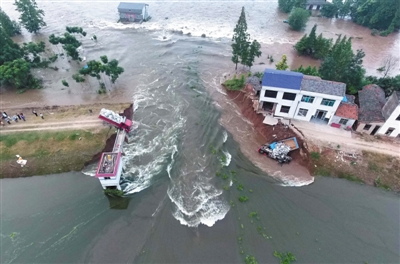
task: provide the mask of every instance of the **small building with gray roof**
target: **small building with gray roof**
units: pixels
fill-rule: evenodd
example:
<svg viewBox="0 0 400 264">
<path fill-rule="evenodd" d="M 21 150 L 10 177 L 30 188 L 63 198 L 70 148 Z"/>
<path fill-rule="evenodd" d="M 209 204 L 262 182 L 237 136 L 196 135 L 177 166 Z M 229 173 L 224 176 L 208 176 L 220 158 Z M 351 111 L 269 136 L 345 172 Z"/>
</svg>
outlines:
<svg viewBox="0 0 400 264">
<path fill-rule="evenodd" d="M 118 10 L 121 22 L 137 22 L 148 21 L 150 18 L 149 9 L 149 5 L 144 3 L 138 3 L 120 2 L 119 7 L 118 5 Z"/>
</svg>

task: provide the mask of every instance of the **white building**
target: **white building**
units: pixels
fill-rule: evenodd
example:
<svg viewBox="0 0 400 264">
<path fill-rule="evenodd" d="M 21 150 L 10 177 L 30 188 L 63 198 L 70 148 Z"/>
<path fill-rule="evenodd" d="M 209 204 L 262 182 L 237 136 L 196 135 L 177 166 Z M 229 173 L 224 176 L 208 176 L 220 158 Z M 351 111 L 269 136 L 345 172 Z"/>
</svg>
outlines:
<svg viewBox="0 0 400 264">
<path fill-rule="evenodd" d="M 272 112 L 274 116 L 277 116 L 290 119 L 296 119 L 308 121 L 315 121 L 323 123 L 330 124 L 335 112 L 345 95 L 346 85 L 342 83 L 327 81 L 323 80 L 318 77 L 304 75 L 301 73 L 295 72 L 266 69 L 263 76 L 261 93 L 260 94 L 260 105 L 264 110 Z"/>
<path fill-rule="evenodd" d="M 386 135 L 392 137 L 398 137 L 400 134 L 400 91 L 396 91 L 391 95 L 386 103 L 382 109 L 382 114 L 386 121 L 376 134 L 379 134 Z"/>
</svg>

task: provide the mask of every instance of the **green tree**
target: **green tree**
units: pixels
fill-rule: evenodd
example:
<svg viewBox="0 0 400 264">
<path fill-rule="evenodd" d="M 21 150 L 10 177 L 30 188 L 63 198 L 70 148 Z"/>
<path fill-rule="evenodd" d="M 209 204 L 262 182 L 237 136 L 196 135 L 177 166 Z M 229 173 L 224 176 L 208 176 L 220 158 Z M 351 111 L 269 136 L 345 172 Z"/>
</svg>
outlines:
<svg viewBox="0 0 400 264">
<path fill-rule="evenodd" d="M 17 44 L 13 42 L 9 35 L 3 30 L 5 29 L 0 28 L 0 66 L 4 64 L 5 62 L 9 62 L 17 59 L 22 57 L 23 55 L 23 50 Z"/>
<path fill-rule="evenodd" d="M 283 55 L 281 61 L 276 64 L 276 69 L 279 70 L 285 70 L 289 68 L 289 66 L 287 64 L 287 59 L 286 55 Z"/>
<path fill-rule="evenodd" d="M 4 30 L 10 37 L 17 35 L 21 33 L 21 29 L 19 24 L 16 21 L 12 21 L 6 13 L 0 8 L 0 25 Z"/>
<path fill-rule="evenodd" d="M 325 17 L 330 18 L 336 17 L 338 13 L 338 7 L 332 3 L 327 3 L 323 5 L 320 11 L 320 14 Z"/>
<path fill-rule="evenodd" d="M 30 64 L 23 59 L 17 59 L 11 62 L 7 62 L 0 66 L 0 81 L 13 85 L 17 88 L 38 88 L 39 84 L 38 80 L 33 77 L 30 72 Z"/>
<path fill-rule="evenodd" d="M 111 78 L 111 82 L 114 83 L 124 71 L 124 69 L 118 65 L 118 62 L 115 58 L 107 63 L 107 65 L 105 69 L 106 75 L 107 75 Z"/>
<path fill-rule="evenodd" d="M 40 30 L 43 26 L 46 26 L 46 24 L 43 20 L 44 12 L 43 10 L 39 9 L 35 1 L 36 0 L 15 0 L 14 6 L 15 4 L 17 8 L 16 10 L 20 12 L 21 13 L 20 20 L 21 24 L 31 33 L 35 33 Z"/>
<path fill-rule="evenodd" d="M 71 34 L 76 33 L 83 35 L 81 36 L 86 36 L 87 33 L 84 31 L 83 31 L 82 27 L 78 27 L 74 26 L 75 27 L 68 27 L 67 25 L 66 30 L 67 32 Z"/>
<path fill-rule="evenodd" d="M 23 43 L 22 49 L 24 53 L 24 58 L 33 68 L 38 67 L 47 66 L 49 62 L 46 60 L 42 60 L 41 56 L 39 54 L 44 52 L 45 50 L 45 43 L 42 41 L 38 43 L 31 42 L 27 43 Z"/>
<path fill-rule="evenodd" d="M 343 38 L 339 36 L 332 48 L 324 59 L 319 69 L 319 72 L 322 78 L 326 80 L 336 81 L 346 83 L 348 92 L 354 93 L 361 88 L 365 71 L 365 70 L 362 66 L 363 58 L 366 54 L 361 50 L 357 50 L 356 54 L 353 53 L 351 43 L 351 38 L 347 39 L 346 37 Z"/>
<path fill-rule="evenodd" d="M 239 62 L 243 62 L 247 60 L 246 59 L 249 47 L 249 35 L 247 32 L 247 25 L 245 13 L 245 9 L 243 6 L 242 9 L 241 14 L 234 30 L 234 34 L 232 40 L 233 42 L 231 46 L 232 48 L 232 62 L 235 63 L 235 69 L 237 69 L 237 65 Z"/>
<path fill-rule="evenodd" d="M 49 37 L 49 42 L 54 45 L 59 45 L 57 44 L 61 43 L 63 48 L 66 52 L 68 56 L 70 56 L 73 60 L 77 61 L 81 61 L 82 59 L 80 58 L 79 53 L 77 49 L 81 46 L 81 42 L 78 41 L 75 36 L 71 35 L 70 33 L 66 32 L 63 36 L 59 37 L 57 37 L 53 34 L 52 33 Z"/>
<path fill-rule="evenodd" d="M 246 62 L 244 64 L 249 67 L 253 66 L 253 63 L 255 59 L 255 57 L 260 57 L 262 53 L 260 49 L 261 49 L 261 46 L 259 42 L 256 41 L 258 40 L 253 40 L 249 48 L 249 50 Z"/>
<path fill-rule="evenodd" d="M 305 27 L 310 15 L 309 11 L 306 10 L 301 8 L 294 8 L 291 12 L 289 16 L 288 21 L 289 25 L 291 26 L 293 30 L 299 31 L 303 29 Z"/>
<path fill-rule="evenodd" d="M 302 74 L 313 76 L 320 76 L 320 75 L 316 66 L 313 67 L 309 66 L 305 68 L 301 65 L 299 68 L 294 70 L 294 71 L 304 73 Z"/>
<path fill-rule="evenodd" d="M 278 0 L 278 4 L 279 8 L 282 12 L 288 13 L 292 11 L 292 9 L 298 7 L 298 8 L 302 8 L 304 9 L 306 5 L 306 0 Z"/>
<path fill-rule="evenodd" d="M 301 55 L 311 56 L 312 57 L 317 59 L 321 59 L 326 56 L 330 49 L 332 45 L 332 39 L 327 39 L 323 38 L 322 33 L 317 37 L 316 36 L 316 31 L 317 25 L 314 25 L 309 35 L 310 36 L 304 35 L 300 41 L 296 43 L 294 47 L 297 52 Z"/>
</svg>

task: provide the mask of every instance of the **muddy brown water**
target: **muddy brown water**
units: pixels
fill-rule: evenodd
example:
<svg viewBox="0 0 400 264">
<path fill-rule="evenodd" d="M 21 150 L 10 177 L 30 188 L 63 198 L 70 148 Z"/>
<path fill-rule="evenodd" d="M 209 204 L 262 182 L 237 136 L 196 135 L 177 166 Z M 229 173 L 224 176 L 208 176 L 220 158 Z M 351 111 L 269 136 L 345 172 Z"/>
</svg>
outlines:
<svg viewBox="0 0 400 264">
<path fill-rule="evenodd" d="M 125 168 L 122 185 L 128 197 L 121 200 L 110 200 L 103 195 L 99 182 L 93 176 L 95 168 L 87 167 L 83 173 L 76 172 L 40 177 L 1 180 L 2 263 L 218 263 L 242 263 L 246 254 L 255 256 L 259 263 L 277 263 L 273 250 L 293 252 L 299 263 L 399 263 L 399 197 L 392 193 L 338 179 L 318 178 L 313 184 L 297 188 L 281 186 L 281 182 L 270 177 L 249 161 L 246 151 L 256 151 L 254 140 L 247 138 L 252 125 L 234 108 L 226 108 L 223 104 L 235 104 L 227 99 L 220 85 L 225 76 L 234 74 L 230 51 L 230 37 L 243 3 L 219 2 L 164 2 L 150 3 L 153 20 L 141 25 L 117 25 L 117 1 L 92 4 L 91 2 L 38 2 L 46 13 L 47 26 L 35 38 L 44 38 L 53 33 L 60 34 L 65 26 L 83 26 L 88 33 L 88 37 L 82 38 L 83 54 L 88 60 L 96 59 L 105 54 L 110 58 L 117 58 L 126 71 L 106 95 L 98 95 L 98 82 L 93 79 L 82 85 L 73 83 L 71 75 L 84 65 L 61 58 L 56 64 L 59 70 L 38 70 L 38 75 L 44 78 L 44 89 L 37 91 L 29 91 L 21 95 L 9 91 L 1 95 L 1 106 L 7 107 L 74 104 L 100 102 L 132 102 L 134 106 L 134 119 L 141 123 L 125 148 Z M 245 2 L 250 33 L 263 43 L 264 55 L 257 61 L 268 64 L 254 66 L 255 71 L 274 66 L 267 63 L 266 56 L 273 53 L 275 58 L 287 53 L 291 64 L 295 57 L 292 46 L 303 34 L 289 30 L 281 21 L 288 16 L 276 11 L 277 3 Z M 313 21 L 321 21 L 327 34 L 337 34 L 348 31 L 363 37 L 359 41 L 370 48 L 369 31 L 346 21 L 330 21 L 312 17 L 307 29 L 311 29 Z M 377 47 L 386 47 L 379 56 L 392 52 L 398 41 L 398 35 L 394 34 L 386 38 L 375 38 L 382 41 Z M 17 16 L 11 3 L 3 3 L 3 9 L 13 17 Z M 258 211 L 260 221 L 252 223 L 248 216 L 251 211 Z M 172 29 L 190 32 L 193 37 L 170 33 Z M 237 198 L 245 194 L 250 200 L 246 203 L 240 203 Z M 378 63 L 372 58 L 368 68 L 372 72 Z M 252 141 L 244 150 L 238 142 L 246 140 Z M 25 32 L 19 40 L 29 41 L 32 36 Z M 70 83 L 70 88 L 64 88 L 61 83 L 62 78 Z M 238 190 L 235 181 L 244 185 L 243 192 Z M 226 174 L 228 178 L 216 177 L 217 171 Z M 94 34 L 98 37 L 97 43 L 87 38 Z M 256 230 L 260 225 L 268 240 Z M 202 32 L 211 38 L 200 38 Z"/>
</svg>

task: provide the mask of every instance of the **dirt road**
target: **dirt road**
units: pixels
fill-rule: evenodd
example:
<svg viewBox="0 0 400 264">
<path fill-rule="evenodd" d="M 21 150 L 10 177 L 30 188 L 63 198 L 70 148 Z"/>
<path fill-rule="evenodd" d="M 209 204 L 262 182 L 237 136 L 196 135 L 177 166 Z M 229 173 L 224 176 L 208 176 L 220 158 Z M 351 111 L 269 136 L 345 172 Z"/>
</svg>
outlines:
<svg viewBox="0 0 400 264">
<path fill-rule="evenodd" d="M 292 120 L 291 124 L 298 128 L 308 141 L 318 145 L 328 146 L 332 148 L 339 149 L 349 153 L 360 152 L 363 150 L 371 152 L 376 152 L 393 156 L 400 158 L 400 142 L 394 139 L 390 142 L 384 142 L 371 137 L 370 141 L 367 141 L 353 134 L 349 131 L 342 130 L 324 125 L 315 124 L 310 122 L 305 122 L 294 120 Z"/>
</svg>

